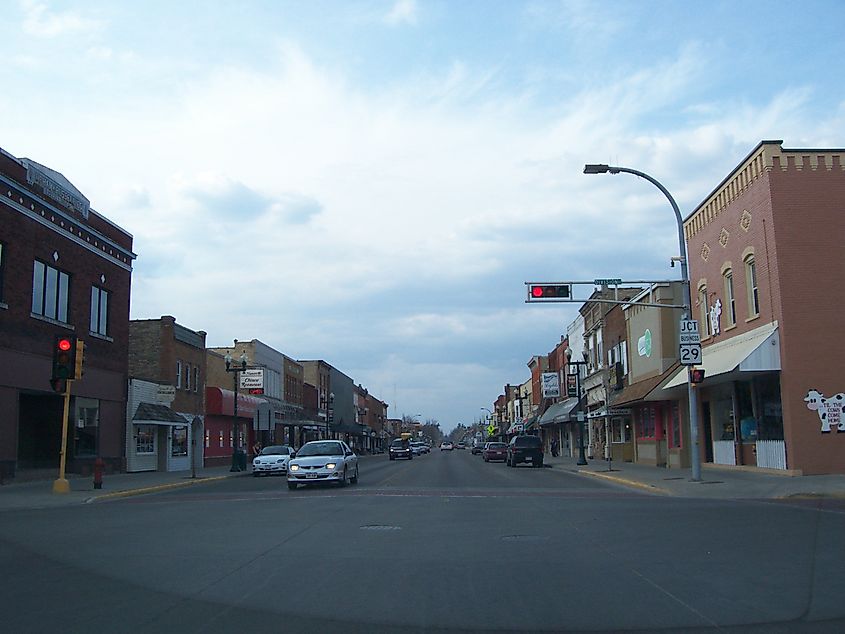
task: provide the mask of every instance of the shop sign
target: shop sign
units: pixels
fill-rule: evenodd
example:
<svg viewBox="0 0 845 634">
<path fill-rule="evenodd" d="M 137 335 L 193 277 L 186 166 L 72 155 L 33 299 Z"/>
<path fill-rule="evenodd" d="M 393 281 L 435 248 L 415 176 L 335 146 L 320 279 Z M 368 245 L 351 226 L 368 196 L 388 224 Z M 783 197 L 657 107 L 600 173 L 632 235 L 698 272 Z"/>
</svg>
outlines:
<svg viewBox="0 0 845 634">
<path fill-rule="evenodd" d="M 262 367 L 258 369 L 251 369 L 240 371 L 240 388 L 242 389 L 249 390 L 249 394 L 263 394 L 264 382 L 264 371 Z"/>
<path fill-rule="evenodd" d="M 573 374 L 567 374 L 567 393 L 568 397 L 577 397 L 577 375 Z"/>
<path fill-rule="evenodd" d="M 714 304 L 709 308 L 709 317 L 711 332 L 715 335 L 720 334 L 720 316 L 722 312 L 722 307 L 721 300 L 717 298 Z"/>
<path fill-rule="evenodd" d="M 560 398 L 560 384 L 559 375 L 554 372 L 549 373 L 542 373 L 542 394 L 543 398 Z"/>
<path fill-rule="evenodd" d="M 158 385 L 157 390 L 156 398 L 158 402 L 163 403 L 171 403 L 175 398 L 176 390 L 175 386 L 171 385 Z"/>
<path fill-rule="evenodd" d="M 807 404 L 808 409 L 816 411 L 821 422 L 821 432 L 830 432 L 832 425 L 836 427 L 838 431 L 845 431 L 845 416 L 842 415 L 845 410 L 845 393 L 840 393 L 833 396 L 825 398 L 821 393 L 814 389 L 810 389 L 807 394 L 804 400 Z"/>
<path fill-rule="evenodd" d="M 638 345 L 637 347 L 639 356 L 651 357 L 652 351 L 652 335 L 649 329 L 646 329 L 643 336 L 638 339 Z"/>
</svg>

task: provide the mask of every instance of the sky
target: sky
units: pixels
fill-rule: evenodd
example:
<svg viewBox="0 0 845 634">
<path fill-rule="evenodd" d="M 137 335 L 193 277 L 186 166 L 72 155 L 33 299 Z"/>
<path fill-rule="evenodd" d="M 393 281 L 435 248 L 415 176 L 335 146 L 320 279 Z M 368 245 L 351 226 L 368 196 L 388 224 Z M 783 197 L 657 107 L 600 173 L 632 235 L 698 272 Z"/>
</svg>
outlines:
<svg viewBox="0 0 845 634">
<path fill-rule="evenodd" d="M 782 139 L 785 147 L 845 147 L 845 65 L 842 61 L 845 4 L 838 0 L 718 2 L 391 0 L 228 1 L 0 0 L 0 148 L 62 172 L 104 215 L 134 235 L 131 318 L 171 315 L 188 328 L 208 331 L 208 346 L 256 338 L 296 359 L 324 359 L 390 404 L 389 415 L 438 420 L 444 430 L 475 421 L 504 389 L 528 379 L 530 357 L 550 353 L 575 317 L 579 304 L 527 305 L 525 281 L 672 279 L 680 274 L 668 264 L 678 251 L 675 216 L 659 189 L 631 175 L 583 175 L 584 163 L 611 163 L 645 171 L 668 187 L 686 216 L 761 140 Z M 578 287 L 576 298 L 587 297 L 592 288 Z"/>
</svg>

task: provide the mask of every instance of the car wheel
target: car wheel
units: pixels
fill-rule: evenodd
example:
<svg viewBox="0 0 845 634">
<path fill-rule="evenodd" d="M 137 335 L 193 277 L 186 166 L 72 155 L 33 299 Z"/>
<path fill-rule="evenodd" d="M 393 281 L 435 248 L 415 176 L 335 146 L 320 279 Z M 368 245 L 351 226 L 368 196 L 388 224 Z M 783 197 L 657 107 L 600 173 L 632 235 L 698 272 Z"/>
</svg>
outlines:
<svg viewBox="0 0 845 634">
<path fill-rule="evenodd" d="M 348 482 L 347 477 L 347 472 L 345 467 L 343 473 L 342 478 L 339 482 L 339 486 L 341 487 L 345 487 L 346 486 Z"/>
<path fill-rule="evenodd" d="M 353 484 L 357 484 L 358 483 L 359 475 L 359 470 L 357 464 L 356 467 L 354 475 L 351 479 L 351 483 Z"/>
<path fill-rule="evenodd" d="M 297 483 L 289 481 L 287 482 L 289 490 L 296 490 L 298 486 Z"/>
</svg>

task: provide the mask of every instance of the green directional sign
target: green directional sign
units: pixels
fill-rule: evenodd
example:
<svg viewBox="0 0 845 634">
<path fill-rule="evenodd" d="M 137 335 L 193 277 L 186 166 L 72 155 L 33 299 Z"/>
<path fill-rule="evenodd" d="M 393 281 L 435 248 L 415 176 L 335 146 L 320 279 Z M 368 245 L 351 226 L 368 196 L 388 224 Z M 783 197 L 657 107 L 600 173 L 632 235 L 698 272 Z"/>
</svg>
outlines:
<svg viewBox="0 0 845 634">
<path fill-rule="evenodd" d="M 497 432 L 497 428 L 493 425 L 491 424 L 486 427 L 488 435 L 493 435 Z"/>
</svg>

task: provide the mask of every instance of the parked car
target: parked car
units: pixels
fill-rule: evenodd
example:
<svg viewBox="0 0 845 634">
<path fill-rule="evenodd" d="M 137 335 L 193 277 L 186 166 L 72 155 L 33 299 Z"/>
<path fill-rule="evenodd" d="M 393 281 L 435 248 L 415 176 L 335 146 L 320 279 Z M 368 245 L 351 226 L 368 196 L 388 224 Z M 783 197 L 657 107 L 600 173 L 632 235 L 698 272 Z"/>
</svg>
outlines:
<svg viewBox="0 0 845 634">
<path fill-rule="evenodd" d="M 507 451 L 506 462 L 508 466 L 514 467 L 523 462 L 532 464 L 535 467 L 543 467 L 543 448 L 542 441 L 539 437 L 530 435 L 519 435 L 512 438 L 508 446 Z"/>
<path fill-rule="evenodd" d="M 274 445 L 263 448 L 258 455 L 253 460 L 253 475 L 256 477 L 263 474 L 268 475 L 275 474 L 286 474 L 288 470 L 288 463 L 290 459 L 295 453 L 292 448 L 286 445 Z"/>
<path fill-rule="evenodd" d="M 485 462 L 496 461 L 506 461 L 508 445 L 503 442 L 487 442 L 482 451 L 482 456 Z"/>
<path fill-rule="evenodd" d="M 410 444 L 415 452 L 415 455 L 419 455 L 430 452 L 430 447 L 426 444 L 422 442 L 414 442 Z"/>
<path fill-rule="evenodd" d="M 440 448 L 441 451 L 447 450 L 450 451 L 454 449 L 454 444 L 450 441 L 445 441 L 441 443 Z"/>
<path fill-rule="evenodd" d="M 458 442 L 456 448 L 459 449 L 466 449 L 466 444 L 462 441 L 460 442 Z"/>
<path fill-rule="evenodd" d="M 484 447 L 484 443 L 474 442 L 471 448 L 471 452 L 473 455 L 477 455 L 482 454 Z"/>
<path fill-rule="evenodd" d="M 321 482 L 335 482 L 344 487 L 348 483 L 357 484 L 359 475 L 358 464 L 358 458 L 345 442 L 334 440 L 310 441 L 300 448 L 295 457 L 289 461 L 287 480 L 289 489 L 295 490 L 299 484 L 311 484 Z"/>
<path fill-rule="evenodd" d="M 396 439 L 391 442 L 388 452 L 390 461 L 399 458 L 411 460 L 414 454 L 410 444 L 407 440 Z"/>
</svg>

